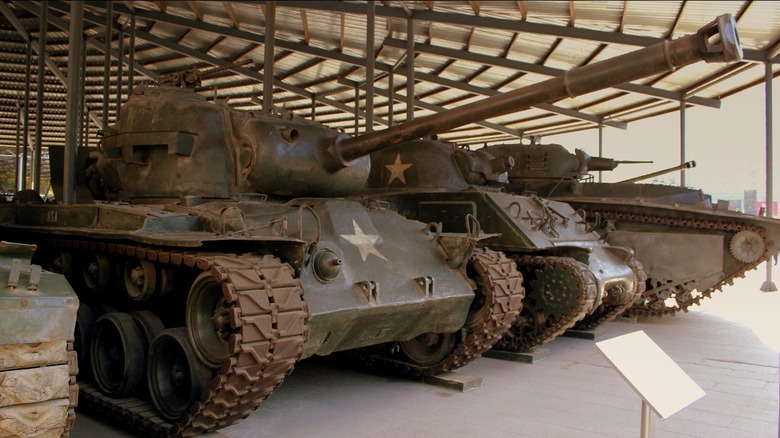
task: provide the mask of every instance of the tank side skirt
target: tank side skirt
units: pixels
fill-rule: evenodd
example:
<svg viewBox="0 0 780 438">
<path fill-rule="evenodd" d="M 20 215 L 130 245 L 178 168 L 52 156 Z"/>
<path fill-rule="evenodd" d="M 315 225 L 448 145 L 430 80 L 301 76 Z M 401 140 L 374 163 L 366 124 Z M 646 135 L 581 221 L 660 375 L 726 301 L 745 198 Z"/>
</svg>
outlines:
<svg viewBox="0 0 780 438">
<path fill-rule="evenodd" d="M 679 302 L 677 307 L 665 306 L 663 310 L 649 308 L 640 303 L 633 306 L 624 313 L 628 316 L 661 316 L 665 314 L 674 314 L 682 310 L 686 312 L 691 305 L 699 305 L 702 299 L 709 298 L 713 292 L 720 291 L 724 285 L 732 285 L 735 279 L 744 277 L 745 273 L 757 267 L 772 256 L 768 250 L 772 245 L 767 241 L 765 228 L 742 224 L 736 221 L 722 221 L 702 219 L 687 219 L 648 214 L 641 214 L 625 212 L 604 208 L 580 207 L 586 211 L 589 219 L 598 215 L 602 221 L 607 220 L 613 220 L 617 222 L 625 222 L 646 223 L 667 226 L 673 228 L 684 228 L 734 233 L 747 230 L 757 233 L 764 241 L 764 252 L 755 262 L 747 263 L 735 272 L 729 274 L 716 285 L 704 291 L 699 291 L 700 295 L 695 297 L 689 296 L 684 302 Z M 643 293 L 645 298 L 658 294 L 666 288 L 662 287 L 647 290 Z"/>
</svg>

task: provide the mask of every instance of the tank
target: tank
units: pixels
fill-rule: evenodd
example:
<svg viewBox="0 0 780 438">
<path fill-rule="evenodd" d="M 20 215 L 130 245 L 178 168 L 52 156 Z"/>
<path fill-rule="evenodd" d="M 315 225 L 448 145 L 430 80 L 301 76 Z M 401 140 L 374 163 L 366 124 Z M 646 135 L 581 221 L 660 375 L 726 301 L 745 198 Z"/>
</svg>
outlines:
<svg viewBox="0 0 780 438">
<path fill-rule="evenodd" d="M 74 331 L 79 303 L 75 294 L 63 276 L 42 270 L 40 266 L 31 264 L 35 246 L 2 241 L 0 245 L 0 279 L 4 286 L 0 294 L 0 436 L 33 437 L 45 436 L 49 437 L 68 436 L 75 422 L 75 408 L 78 397 L 76 378 L 78 368 L 74 346 Z"/>
<path fill-rule="evenodd" d="M 780 251 L 780 221 L 720 209 L 699 189 L 637 182 L 670 172 L 695 168 L 694 161 L 615 183 L 596 183 L 589 171 L 613 171 L 621 162 L 613 159 L 593 157 L 578 149 L 572 154 L 559 144 L 541 145 L 508 145 L 490 146 L 482 151 L 496 156 L 517 161 L 519 165 L 508 172 L 508 181 L 501 186 L 511 193 L 534 193 L 567 203 L 582 212 L 590 225 L 608 243 L 632 248 L 648 276 L 645 291 L 628 311 L 628 315 L 660 316 L 685 311 L 751 270 Z"/>
<path fill-rule="evenodd" d="M 606 244 L 586 221 L 586 216 L 564 202 L 546 199 L 546 194 L 521 196 L 516 193 L 504 193 L 505 177 L 514 175 L 529 167 L 535 169 L 547 162 L 531 163 L 513 155 L 497 153 L 491 148 L 472 151 L 432 140 L 415 140 L 385 148 L 371 154 L 373 166 L 363 198 L 385 202 L 406 217 L 434 224 L 444 229 L 463 231 L 469 226 L 458 219 L 463 213 L 476 217 L 488 237 L 477 244 L 503 251 L 516 261 L 525 279 L 526 296 L 520 318 L 495 348 L 523 352 L 548 342 L 569 328 L 590 329 L 623 313 L 640 297 L 645 287 L 646 277 L 632 250 L 622 243 Z M 608 61 L 612 65 L 596 64 L 592 68 L 615 74 L 599 82 L 590 77 L 586 86 L 605 87 L 627 79 L 622 74 L 627 68 L 637 78 L 658 73 L 660 66 L 650 68 L 641 63 L 652 60 L 637 53 Z M 569 72 L 570 77 L 556 83 L 552 80 L 538 85 L 553 99 L 571 95 L 572 80 L 580 71 L 576 69 Z M 485 118 L 492 114 L 493 106 L 478 102 L 470 108 Z M 579 169 L 579 162 L 549 159 L 551 167 Z M 534 104 L 546 99 L 528 89 L 521 89 Z M 389 142 L 394 142 L 391 129 L 372 134 Z M 423 128 L 434 124 L 420 121 L 418 135 L 430 133 Z M 459 108 L 463 115 L 468 109 Z"/>
<path fill-rule="evenodd" d="M 488 115 L 469 106 L 353 138 L 287 114 L 254 113 L 234 110 L 224 102 L 210 102 L 187 88 L 197 82 L 198 74 L 177 75 L 161 86 L 135 88 L 116 125 L 106 129 L 101 149 L 90 156 L 81 179 L 96 201 L 89 204 L 53 205 L 38 203 L 35 196 L 21 196 L 15 206 L 0 209 L 1 229 L 38 246 L 37 261 L 65 273 L 90 314 L 77 323 L 85 335 L 81 362 L 87 364 L 92 380 L 81 384 L 82 401 L 149 435 L 193 435 L 238 422 L 259 406 L 302 358 L 353 350 L 357 361 L 407 374 L 428 375 L 453 369 L 471 361 L 498 341 L 518 317 L 524 298 L 523 280 L 514 262 L 502 252 L 477 244 L 486 237 L 474 215 L 458 214 L 463 227 L 453 230 L 424 224 L 389 210 L 387 203 L 365 201 L 353 196 L 367 184 L 371 170 L 369 154 L 422 136 L 568 94 L 574 95 L 706 58 L 720 61 L 740 51 L 731 19 L 725 17 L 692 36 L 644 49 L 629 66 L 625 57 L 573 70 L 560 78 L 482 101 L 493 108 Z M 710 44 L 719 33 L 721 42 Z"/>
</svg>

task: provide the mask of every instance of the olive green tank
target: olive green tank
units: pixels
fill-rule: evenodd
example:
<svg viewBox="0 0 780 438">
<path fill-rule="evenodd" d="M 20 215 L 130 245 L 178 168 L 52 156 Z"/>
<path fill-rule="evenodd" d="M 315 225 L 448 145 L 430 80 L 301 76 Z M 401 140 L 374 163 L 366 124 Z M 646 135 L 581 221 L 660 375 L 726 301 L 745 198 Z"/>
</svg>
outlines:
<svg viewBox="0 0 780 438">
<path fill-rule="evenodd" d="M 589 172 L 614 170 L 621 162 L 612 159 L 589 156 L 579 148 L 572 155 L 561 144 L 539 145 L 504 145 L 487 147 L 483 152 L 516 161 L 520 164 L 508 172 L 507 182 L 501 186 L 509 192 L 519 194 L 531 192 L 567 203 L 584 213 L 592 227 L 609 244 L 631 247 L 648 275 L 646 290 L 628 311 L 629 315 L 661 316 L 687 310 L 723 287 L 730 284 L 780 251 L 780 221 L 719 209 L 701 190 L 682 187 L 637 182 L 665 173 L 695 167 L 695 162 L 688 162 L 681 165 L 615 183 L 597 183 Z"/>
</svg>

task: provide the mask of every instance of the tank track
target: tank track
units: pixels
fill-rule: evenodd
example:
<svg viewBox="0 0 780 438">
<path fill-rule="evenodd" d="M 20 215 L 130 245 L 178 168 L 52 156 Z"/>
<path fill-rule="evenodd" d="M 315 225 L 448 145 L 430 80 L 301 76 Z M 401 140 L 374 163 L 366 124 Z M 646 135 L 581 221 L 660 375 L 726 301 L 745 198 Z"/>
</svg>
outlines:
<svg viewBox="0 0 780 438">
<path fill-rule="evenodd" d="M 78 405 L 79 395 L 79 385 L 77 381 L 77 376 L 79 371 L 78 364 L 78 358 L 75 350 L 73 341 L 68 341 L 67 344 L 68 364 L 69 376 L 69 386 L 68 391 L 69 405 L 64 430 L 62 437 L 68 437 L 75 424 L 76 418 L 75 409 Z"/>
<path fill-rule="evenodd" d="M 601 305 L 593 312 L 587 315 L 580 321 L 575 324 L 575 329 L 582 330 L 591 330 L 606 322 L 613 320 L 635 305 L 636 299 L 642 296 L 646 289 L 647 275 L 639 262 L 631 259 L 628 263 L 634 274 L 636 279 L 636 286 L 635 293 L 631 296 L 634 298 L 619 303 L 608 305 Z"/>
<path fill-rule="evenodd" d="M 85 250 L 146 260 L 164 266 L 181 266 L 209 273 L 220 283 L 227 302 L 233 304 L 230 314 L 232 326 L 236 328 L 229 341 L 230 354 L 202 394 L 200 400 L 194 403 L 183 417 L 176 422 L 169 422 L 158 415 L 155 406 L 150 402 L 133 397 L 114 399 L 102 394 L 93 383 L 80 383 L 82 405 L 104 414 L 146 436 L 160 437 L 197 435 L 233 424 L 246 417 L 260 405 L 293 369 L 303 352 L 303 345 L 308 335 L 308 307 L 303 298 L 303 287 L 290 266 L 271 256 L 241 256 L 221 254 L 195 254 L 131 245 L 57 239 L 51 242 L 53 246 L 62 249 Z M 257 318 L 268 314 L 271 318 Z"/>
<path fill-rule="evenodd" d="M 674 315 L 680 311 L 687 312 L 692 305 L 700 305 L 701 300 L 711 297 L 712 293 L 722 290 L 724 285 L 733 285 L 734 280 L 738 278 L 744 278 L 745 273 L 756 268 L 771 257 L 768 251 L 769 245 L 764 228 L 741 224 L 735 221 L 702 220 L 679 218 L 673 218 L 657 215 L 639 214 L 622 212 L 606 209 L 585 208 L 588 217 L 600 217 L 602 221 L 607 220 L 621 221 L 656 224 L 677 228 L 684 228 L 735 233 L 746 230 L 756 232 L 764 241 L 764 253 L 756 261 L 746 264 L 736 271 L 722 279 L 720 283 L 694 296 L 690 293 L 693 289 L 695 281 L 688 281 L 683 284 L 677 285 L 669 284 L 647 290 L 643 293 L 643 298 L 651 298 L 651 302 L 663 301 L 662 296 L 665 292 L 674 292 L 677 297 L 677 306 L 670 306 L 666 305 L 662 308 L 654 308 L 638 302 L 623 313 L 627 316 L 653 316 Z"/>
<path fill-rule="evenodd" d="M 522 256 L 514 258 L 523 273 L 532 270 L 542 270 L 546 268 L 557 268 L 564 269 L 570 276 L 571 282 L 571 291 L 575 291 L 577 306 L 559 320 L 555 320 L 547 315 L 543 315 L 543 321 L 539 320 L 538 315 L 533 314 L 537 312 L 533 307 L 535 298 L 532 291 L 527 297 L 521 313 L 511 330 L 493 347 L 498 350 L 514 352 L 527 352 L 538 346 L 548 343 L 572 327 L 580 320 L 586 316 L 598 298 L 598 289 L 595 278 L 586 265 L 571 258 L 563 257 Z"/>
<path fill-rule="evenodd" d="M 477 249 L 471 259 L 472 264 L 478 276 L 477 286 L 491 290 L 493 298 L 492 303 L 485 303 L 484 307 L 490 310 L 473 328 L 461 330 L 466 332 L 450 354 L 439 362 L 429 366 L 421 366 L 404 360 L 394 353 L 383 354 L 371 353 L 366 350 L 348 352 L 348 359 L 362 367 L 377 372 L 416 377 L 437 375 L 463 366 L 478 358 L 495 344 L 513 324 L 520 312 L 525 294 L 522 275 L 517 269 L 516 264 L 503 253 L 485 249 Z"/>
</svg>

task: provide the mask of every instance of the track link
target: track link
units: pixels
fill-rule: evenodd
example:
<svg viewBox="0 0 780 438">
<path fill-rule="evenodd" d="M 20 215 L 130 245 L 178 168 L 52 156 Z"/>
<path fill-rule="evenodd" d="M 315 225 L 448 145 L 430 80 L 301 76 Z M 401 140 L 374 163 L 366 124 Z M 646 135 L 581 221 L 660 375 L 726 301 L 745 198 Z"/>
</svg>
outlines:
<svg viewBox="0 0 780 438">
<path fill-rule="evenodd" d="M 290 266 L 271 256 L 251 256 L 196 254 L 132 245 L 58 239 L 53 242 L 56 248 L 93 251 L 150 261 L 162 266 L 181 266 L 208 273 L 221 284 L 225 299 L 231 306 L 231 327 L 236 328 L 229 340 L 230 355 L 222 364 L 198 402 L 194 403 L 183 417 L 174 423 L 160 417 L 151 403 L 134 397 L 115 399 L 102 395 L 92 383 L 81 383 L 82 405 L 111 417 L 146 436 L 191 436 L 215 430 L 235 423 L 247 416 L 260 405 L 293 369 L 303 352 L 303 344 L 308 336 L 308 307 L 303 298 L 303 288 Z"/>
<path fill-rule="evenodd" d="M 674 285 L 666 285 L 646 290 L 643 294 L 644 299 L 630 307 L 623 313 L 627 316 L 653 316 L 674 315 L 679 311 L 687 312 L 692 305 L 700 305 L 701 300 L 711 297 L 712 293 L 722 290 L 724 285 L 732 285 L 735 279 L 744 277 L 745 273 L 756 268 L 771 257 L 768 249 L 771 245 L 767 242 L 765 229 L 732 221 L 727 221 L 703 219 L 679 218 L 657 215 L 631 213 L 608 209 L 583 208 L 589 218 L 598 217 L 602 221 L 609 220 L 617 222 L 631 222 L 662 225 L 674 228 L 683 228 L 732 233 L 748 230 L 755 232 L 764 240 L 764 253 L 754 262 L 744 264 L 736 271 L 726 275 L 718 284 L 694 296 L 690 293 L 696 280 L 689 280 L 683 285 L 677 285 L 683 288 L 685 292 L 682 296 L 671 289 Z M 644 303 L 657 303 L 665 291 L 675 292 L 677 296 L 676 306 L 651 307 Z"/>
<path fill-rule="evenodd" d="M 461 367 L 478 358 L 487 351 L 509 330 L 521 311 L 525 294 L 522 275 L 517 269 L 516 263 L 502 253 L 486 249 L 477 249 L 470 262 L 476 274 L 477 287 L 486 291 L 485 298 L 491 300 L 482 307 L 487 310 L 477 323 L 470 328 L 461 330 L 460 340 L 450 354 L 440 361 L 432 365 L 423 366 L 407 361 L 390 346 L 391 353 L 367 353 L 370 350 L 349 352 L 348 358 L 363 367 L 369 368 L 374 372 L 384 372 L 393 374 L 418 377 L 435 375 Z"/>
<path fill-rule="evenodd" d="M 611 304 L 602 304 L 594 311 L 587 315 L 581 320 L 575 324 L 574 328 L 580 330 L 591 330 L 606 322 L 609 322 L 625 312 L 630 308 L 635 305 L 636 300 L 645 292 L 646 288 L 647 275 L 642 266 L 638 261 L 632 259 L 628 263 L 634 274 L 636 281 L 635 291 L 630 298 Z"/>
<path fill-rule="evenodd" d="M 570 276 L 569 289 L 577 295 L 571 301 L 571 310 L 559 318 L 544 314 L 533 306 L 540 301 L 539 291 L 534 290 L 529 287 L 521 314 L 508 332 L 495 344 L 494 349 L 513 352 L 527 352 L 538 346 L 548 343 L 572 327 L 589 313 L 594 306 L 598 298 L 598 289 L 595 278 L 586 265 L 573 259 L 565 257 L 521 256 L 514 258 L 527 280 L 531 272 L 542 272 L 546 268 L 556 268 L 565 270 Z"/>
</svg>

